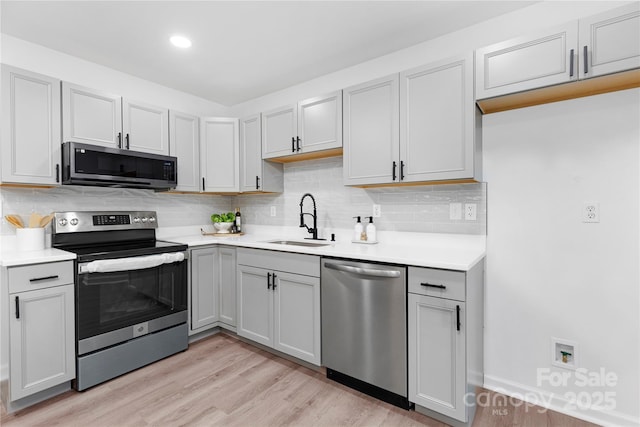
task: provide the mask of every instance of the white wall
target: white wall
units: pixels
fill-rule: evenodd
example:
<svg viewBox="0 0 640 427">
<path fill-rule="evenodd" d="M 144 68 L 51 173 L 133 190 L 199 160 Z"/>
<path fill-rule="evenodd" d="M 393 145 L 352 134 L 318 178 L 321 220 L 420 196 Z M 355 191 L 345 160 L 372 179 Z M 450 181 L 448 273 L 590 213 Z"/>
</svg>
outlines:
<svg viewBox="0 0 640 427">
<path fill-rule="evenodd" d="M 4 34 L 2 34 L 0 41 L 0 62 L 43 74 L 81 85 L 130 98 L 136 100 L 200 116 L 226 115 L 228 107 L 176 90 L 106 67 Z"/>
<path fill-rule="evenodd" d="M 483 153 L 488 204 L 485 355 L 485 385 L 491 388 L 506 390 L 509 394 L 530 393 L 531 400 L 552 398 L 554 408 L 601 423 L 631 425 L 640 423 L 640 367 L 640 238 L 640 88 L 483 116 Z M 551 336 L 577 342 L 577 366 L 597 373 L 601 368 L 617 375 L 617 385 L 610 387 L 580 386 L 574 372 L 552 367 L 553 372 L 570 372 L 567 388 L 538 380 L 538 369 L 551 368 Z M 572 411 L 565 392 L 574 393 L 582 398 L 582 402 L 595 401 L 606 391 L 615 393 L 616 409 L 609 411 L 585 410 Z M 581 213 L 584 202 L 600 202 L 601 223 L 583 223 Z"/>
<path fill-rule="evenodd" d="M 311 97 L 341 89 L 373 79 L 443 59 L 458 53 L 465 52 L 547 27 L 561 24 L 569 21 L 601 12 L 631 2 L 601 1 L 545 1 L 464 29 L 333 73 L 312 80 L 232 107 L 229 114 L 233 116 L 242 117 L 264 111 Z"/>
</svg>

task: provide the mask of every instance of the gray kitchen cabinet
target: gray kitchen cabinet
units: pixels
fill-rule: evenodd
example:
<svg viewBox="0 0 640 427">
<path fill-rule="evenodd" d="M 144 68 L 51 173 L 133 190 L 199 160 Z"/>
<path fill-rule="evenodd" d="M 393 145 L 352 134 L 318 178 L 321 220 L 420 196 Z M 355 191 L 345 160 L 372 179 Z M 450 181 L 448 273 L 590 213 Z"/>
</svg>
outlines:
<svg viewBox="0 0 640 427">
<path fill-rule="evenodd" d="M 342 90 L 328 94 L 308 99 L 262 113 L 262 159 L 275 158 L 339 148 L 342 147 Z"/>
<path fill-rule="evenodd" d="M 120 148 L 165 155 L 169 153 L 168 120 L 168 109 L 154 106 L 141 102 L 124 99 L 120 96 L 62 81 L 62 130 L 63 142 L 71 141 L 114 148 Z"/>
<path fill-rule="evenodd" d="M 221 326 L 235 331 L 236 325 L 236 313 L 237 309 L 236 304 L 236 248 L 222 246 L 218 248 L 219 262 L 219 318 Z"/>
<path fill-rule="evenodd" d="M 190 250 L 190 292 L 189 296 L 190 318 L 190 335 L 196 334 L 218 326 L 235 331 L 236 321 L 236 251 L 234 247 L 216 246 L 207 246 Z"/>
<path fill-rule="evenodd" d="M 169 143 L 169 154 L 178 158 L 178 175 L 176 191 L 195 192 L 200 191 L 200 157 L 199 118 L 196 116 L 171 110 L 169 113 L 169 128 L 170 132 Z"/>
<path fill-rule="evenodd" d="M 168 115 L 168 109 L 148 104 L 143 102 L 135 101 L 123 98 L 122 102 L 123 126 L 123 133 L 125 136 L 125 142 L 126 148 L 131 150 L 156 154 L 165 155 L 169 155 L 169 138 Z"/>
<path fill-rule="evenodd" d="M 219 319 L 219 290 L 218 269 L 219 249 L 215 247 L 192 249 L 190 252 L 191 279 L 190 294 L 190 332 L 192 333 L 201 331 L 215 326 Z"/>
<path fill-rule="evenodd" d="M 240 192 L 282 192 L 284 189 L 283 176 L 283 164 L 271 162 L 262 159 L 262 138 L 261 115 L 257 114 L 240 120 L 240 154 L 241 158 L 240 165 Z"/>
<path fill-rule="evenodd" d="M 430 182 L 456 180 L 480 180 L 480 116 L 475 107 L 473 97 L 473 54 L 466 54 L 460 56 L 429 64 L 346 89 L 344 99 L 344 116 L 345 138 L 343 162 L 344 166 L 344 184 L 362 186 L 381 184 Z"/>
<path fill-rule="evenodd" d="M 640 3 L 636 3 L 618 8 L 596 15 L 581 19 L 579 23 L 579 50 L 582 56 L 578 70 L 580 79 L 590 78 L 636 68 L 640 68 Z"/>
<path fill-rule="evenodd" d="M 207 192 L 238 192 L 240 179 L 239 168 L 240 163 L 239 142 L 239 126 L 238 119 L 232 118 L 205 117 L 200 119 L 201 130 L 200 134 L 201 142 L 200 146 L 201 160 L 200 166 L 202 178 L 202 191 Z"/>
<path fill-rule="evenodd" d="M 73 270 L 73 262 L 67 261 L 6 268 L 3 274 L 9 289 L 3 289 L 3 299 L 8 297 L 8 302 L 3 304 L 4 317 L 3 322 L 8 322 L 9 336 L 9 345 L 3 344 L 9 353 L 9 369 L 8 396 L 3 395 L 3 401 L 10 406 L 15 402 L 69 381 L 75 378 L 75 328 Z"/>
<path fill-rule="evenodd" d="M 400 74 L 400 151 L 398 177 L 399 182 L 443 181 L 469 179 L 480 180 L 480 135 L 481 117 L 474 104 L 474 90 L 473 53 L 468 54 L 405 71 Z"/>
<path fill-rule="evenodd" d="M 531 34 L 498 43 L 476 50 L 476 100 L 484 99 L 608 74 L 615 73 L 640 67 L 640 44 L 637 37 L 640 32 L 640 6 L 636 3 L 600 14 Z"/>
<path fill-rule="evenodd" d="M 416 404 L 417 411 L 449 424 L 472 424 L 475 411 L 474 389 L 483 384 L 483 347 L 482 343 L 483 329 L 483 266 L 481 262 L 468 272 L 410 267 L 408 275 L 408 348 L 409 370 L 409 400 Z"/>
<path fill-rule="evenodd" d="M 60 181 L 60 119 L 60 80 L 2 64 L 1 70 L 2 76 L 2 112 L 0 135 L 0 163 L 1 175 L 0 182 L 31 184 L 57 185 Z"/>
<path fill-rule="evenodd" d="M 237 331 L 238 335 L 300 359 L 319 366 L 321 358 L 319 257 L 307 255 L 241 248 L 237 252 L 237 290 L 238 310 Z"/>
<path fill-rule="evenodd" d="M 343 122 L 344 130 L 343 169 L 345 185 L 361 185 L 392 182 L 396 180 L 400 152 L 399 147 L 399 77 L 397 73 L 389 76 L 348 88 L 344 90 Z"/>
</svg>

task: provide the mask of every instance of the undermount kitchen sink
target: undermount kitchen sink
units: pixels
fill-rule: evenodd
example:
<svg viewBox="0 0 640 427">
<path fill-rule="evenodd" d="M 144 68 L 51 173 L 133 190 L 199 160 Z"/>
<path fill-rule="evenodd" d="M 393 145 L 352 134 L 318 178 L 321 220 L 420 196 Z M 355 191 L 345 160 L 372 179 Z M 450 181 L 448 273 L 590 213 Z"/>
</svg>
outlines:
<svg viewBox="0 0 640 427">
<path fill-rule="evenodd" d="M 285 245 L 291 245 L 309 247 L 318 247 L 327 246 L 331 244 L 329 243 L 309 242 L 302 241 L 282 240 L 269 240 L 271 241 L 267 241 L 264 243 L 269 243 Z"/>
</svg>

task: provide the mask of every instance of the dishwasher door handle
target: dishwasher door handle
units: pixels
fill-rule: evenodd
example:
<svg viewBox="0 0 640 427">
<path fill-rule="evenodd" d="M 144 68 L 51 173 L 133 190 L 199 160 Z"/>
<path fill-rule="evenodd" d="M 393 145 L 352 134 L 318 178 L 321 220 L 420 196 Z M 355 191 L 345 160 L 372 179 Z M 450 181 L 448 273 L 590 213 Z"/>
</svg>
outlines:
<svg viewBox="0 0 640 427">
<path fill-rule="evenodd" d="M 401 276 L 401 272 L 396 270 L 383 270 L 350 266 L 351 265 L 336 264 L 328 262 L 325 262 L 324 265 L 326 268 L 333 269 L 338 271 L 356 274 L 376 277 L 393 278 L 397 278 Z"/>
</svg>

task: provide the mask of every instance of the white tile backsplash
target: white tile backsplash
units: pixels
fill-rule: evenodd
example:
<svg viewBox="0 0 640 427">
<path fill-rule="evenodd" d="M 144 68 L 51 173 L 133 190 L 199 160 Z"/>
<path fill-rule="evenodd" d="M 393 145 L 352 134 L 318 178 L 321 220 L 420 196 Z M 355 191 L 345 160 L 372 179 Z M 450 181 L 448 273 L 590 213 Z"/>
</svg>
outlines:
<svg viewBox="0 0 640 427">
<path fill-rule="evenodd" d="M 0 235 L 14 234 L 15 230 L 3 217 L 8 214 L 18 214 L 26 218 L 33 212 L 44 214 L 56 211 L 85 210 L 156 210 L 160 227 L 172 227 L 209 224 L 211 213 L 231 211 L 236 207 L 241 208 L 243 223 L 252 225 L 295 226 L 299 225 L 300 199 L 304 193 L 312 193 L 317 203 L 318 225 L 320 229 L 339 229 L 352 227 L 356 215 L 364 217 L 372 214 L 372 204 L 381 204 L 382 217 L 373 220 L 380 231 L 396 231 L 467 234 L 486 234 L 486 183 L 373 188 L 369 189 L 343 186 L 342 157 L 284 164 L 284 193 L 231 196 L 219 196 L 191 194 L 158 193 L 148 190 L 103 188 L 99 187 L 65 186 L 47 189 L 0 187 L 1 212 Z M 451 202 L 466 203 L 477 203 L 477 221 L 449 220 L 449 206 Z M 308 198 L 305 202 L 305 212 L 311 212 L 311 202 Z M 276 206 L 276 217 L 270 217 L 270 206 Z"/>
</svg>

